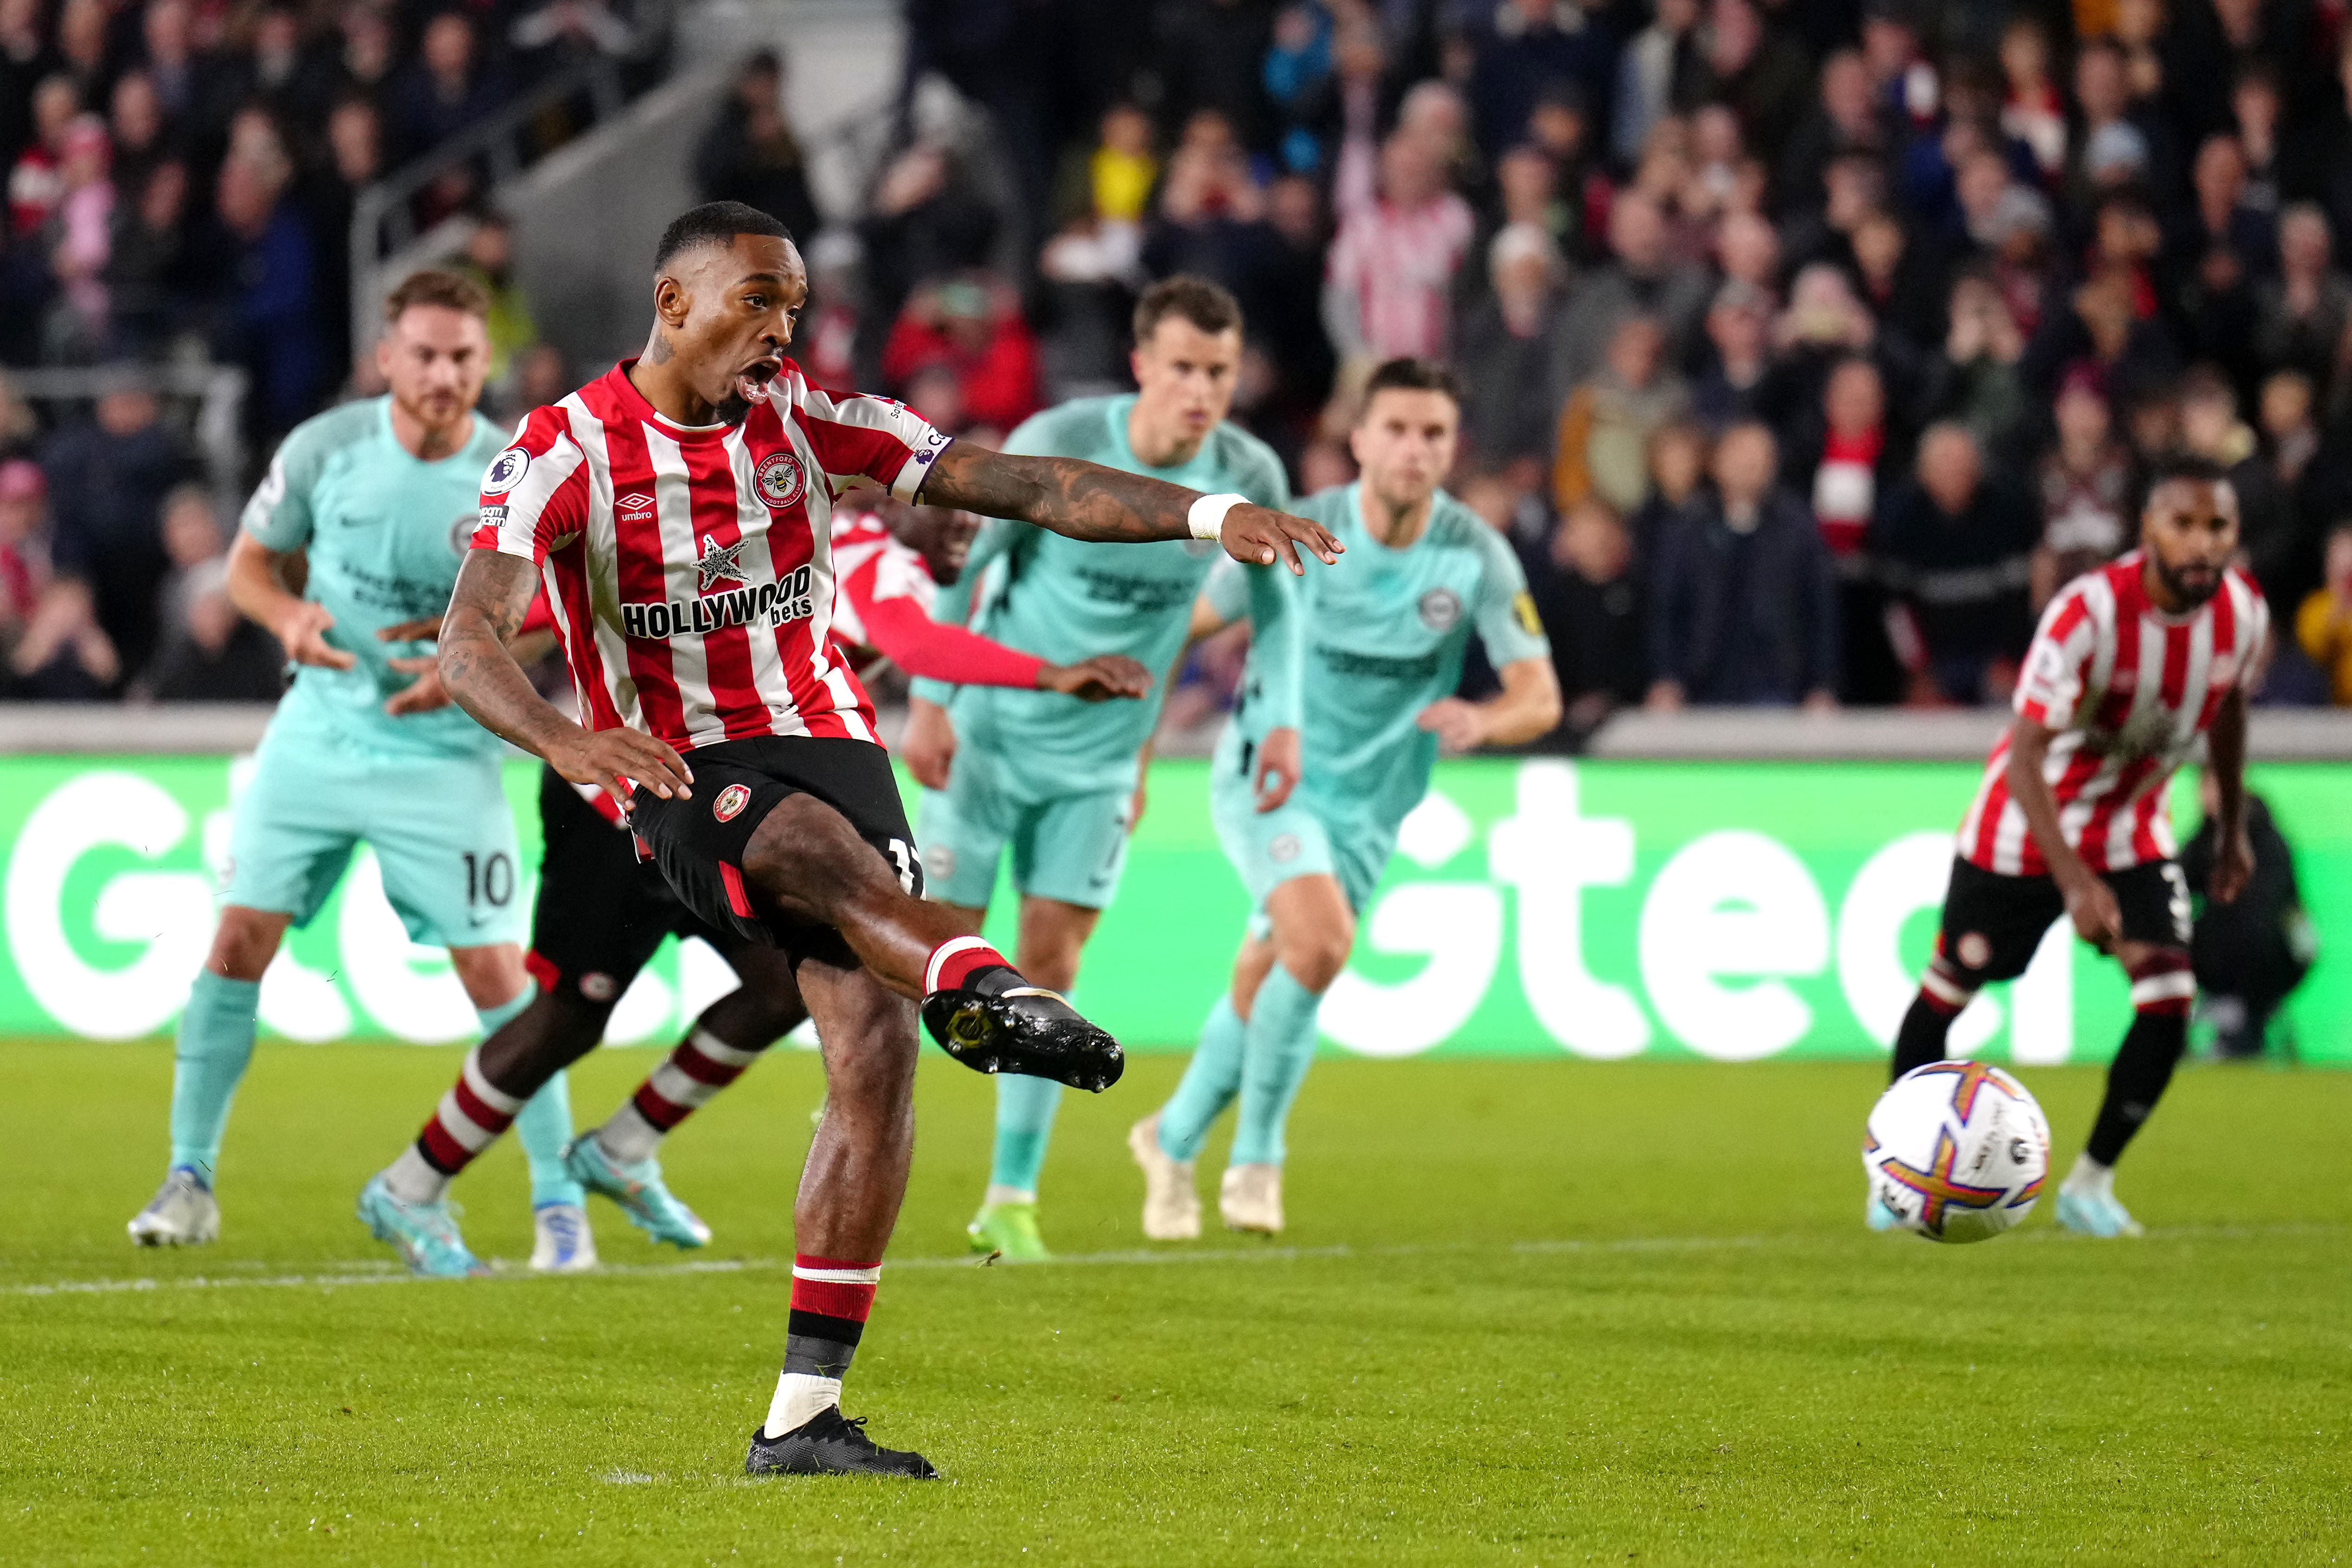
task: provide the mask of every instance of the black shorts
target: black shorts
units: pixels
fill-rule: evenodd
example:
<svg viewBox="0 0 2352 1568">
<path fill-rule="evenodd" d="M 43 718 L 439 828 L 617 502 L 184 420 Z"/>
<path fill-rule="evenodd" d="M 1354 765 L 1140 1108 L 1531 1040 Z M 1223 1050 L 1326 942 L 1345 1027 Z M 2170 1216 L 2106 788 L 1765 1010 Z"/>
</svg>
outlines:
<svg viewBox="0 0 2352 1568">
<path fill-rule="evenodd" d="M 2064 900 L 2052 877 L 1999 875 L 1956 857 L 1943 910 L 1937 952 L 1972 987 L 2022 975 L 2051 925 L 2065 916 Z M 2124 937 L 2130 941 L 2186 950 L 2190 942 L 2190 908 L 2187 881 L 2176 861 L 2160 860 L 2100 875 L 2117 899 Z"/>
<path fill-rule="evenodd" d="M 543 768 L 540 801 L 544 847 L 528 966 L 541 986 L 551 993 L 571 989 L 593 1005 L 610 1005 L 620 998 L 667 935 L 700 937 L 723 950 L 731 940 L 694 917 L 678 900 L 656 865 L 638 859 L 632 834 L 602 816 L 551 768 Z"/>
<path fill-rule="evenodd" d="M 795 960 L 814 956 L 850 968 L 857 962 L 835 931 L 772 910 L 757 910 L 740 868 L 747 846 L 764 817 L 793 795 L 807 795 L 834 808 L 883 859 L 909 895 L 921 896 L 924 878 L 887 753 L 880 744 L 848 738 L 761 737 L 720 742 L 694 750 L 688 758 L 694 778 L 690 800 L 665 800 L 640 784 L 633 800 L 633 820 L 668 882 L 688 911 L 719 931 L 784 950 Z"/>
</svg>

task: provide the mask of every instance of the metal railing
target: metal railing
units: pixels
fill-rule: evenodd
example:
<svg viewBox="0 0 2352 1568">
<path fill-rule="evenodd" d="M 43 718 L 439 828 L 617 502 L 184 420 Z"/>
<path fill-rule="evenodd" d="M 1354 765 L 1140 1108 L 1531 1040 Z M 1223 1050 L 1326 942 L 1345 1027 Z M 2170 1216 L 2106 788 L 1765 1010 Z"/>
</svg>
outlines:
<svg viewBox="0 0 2352 1568">
<path fill-rule="evenodd" d="M 88 402 L 129 386 L 141 387 L 162 397 L 181 399 L 194 405 L 186 433 L 203 460 L 209 483 L 220 503 L 231 511 L 243 501 L 247 456 L 241 412 L 250 385 L 247 373 L 239 367 L 202 363 L 178 363 L 148 365 L 9 370 L 5 374 L 7 386 L 27 401 L 42 403 Z"/>
<path fill-rule="evenodd" d="M 384 264 L 419 243 L 416 198 L 451 172 L 478 166 L 486 175 L 483 189 L 492 189 L 622 110 L 629 100 L 619 60 L 599 57 L 566 70 L 478 126 L 453 138 L 364 189 L 356 199 L 348 239 L 352 284 L 351 327 L 353 355 L 364 353 L 378 333 Z M 570 135 L 548 144 L 539 139 L 545 121 L 565 113 L 577 113 Z"/>
</svg>

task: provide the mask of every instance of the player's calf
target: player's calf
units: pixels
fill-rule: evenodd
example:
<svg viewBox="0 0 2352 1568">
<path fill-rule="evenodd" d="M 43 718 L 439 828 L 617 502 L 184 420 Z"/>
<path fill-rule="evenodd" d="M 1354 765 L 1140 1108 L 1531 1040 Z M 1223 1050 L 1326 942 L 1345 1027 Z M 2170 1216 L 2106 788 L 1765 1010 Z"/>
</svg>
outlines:
<svg viewBox="0 0 2352 1568">
<path fill-rule="evenodd" d="M 2139 1236 L 2144 1229 L 2113 1194 L 2114 1167 L 2164 1093 L 2186 1048 L 2189 1018 L 2196 989 L 2188 952 L 2176 948 L 2148 946 L 2127 965 L 2135 1017 L 2110 1067 L 2104 1099 L 2084 1151 L 2061 1187 L 2056 1205 L 2057 1220 L 2068 1229 L 2102 1238 Z"/>
<path fill-rule="evenodd" d="M 1923 974 L 1919 990 L 1900 1026 L 1895 1045 L 1890 1081 L 1920 1066 L 1944 1059 L 1950 1027 L 1976 994 L 1976 985 L 1939 952 L 1932 959 Z"/>
</svg>

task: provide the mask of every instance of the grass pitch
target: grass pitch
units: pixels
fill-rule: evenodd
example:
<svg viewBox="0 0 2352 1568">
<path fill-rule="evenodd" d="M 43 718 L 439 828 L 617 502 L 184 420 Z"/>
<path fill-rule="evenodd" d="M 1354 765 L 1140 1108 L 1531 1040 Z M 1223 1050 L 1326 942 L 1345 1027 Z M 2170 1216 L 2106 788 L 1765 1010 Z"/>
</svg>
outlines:
<svg viewBox="0 0 2352 1568">
<path fill-rule="evenodd" d="M 922 1079 L 916 1180 L 848 1402 L 884 1442 L 927 1451 L 950 1485 L 742 1480 L 739 1466 L 779 1360 L 790 1251 L 788 1200 L 821 1086 L 810 1057 L 768 1061 L 673 1142 L 669 1169 L 719 1238 L 688 1268 L 600 1209 L 604 1275 L 425 1285 L 399 1279 L 350 1215 L 357 1187 L 410 1136 L 457 1061 L 454 1052 L 264 1046 L 234 1120 L 222 1177 L 225 1240 L 190 1254 L 135 1254 L 121 1226 L 159 1179 L 170 1059 L 163 1047 L 0 1046 L 9 1169 L 0 1294 L 0 1559 L 12 1563 L 2331 1563 L 2352 1552 L 2352 1244 L 2341 1205 L 2352 1074 L 2189 1070 L 2126 1166 L 2123 1193 L 2154 1232 L 2142 1243 L 2084 1243 L 2035 1220 L 1993 1245 L 1950 1248 L 1863 1233 L 1856 1137 L 1880 1074 L 1869 1066 L 1323 1061 L 1293 1130 L 1289 1237 L 1145 1249 L 1121 1132 L 1171 1086 L 1177 1059 L 1146 1056 L 1105 1099 L 1069 1098 L 1047 1178 L 1047 1231 L 1064 1266 L 980 1268 L 960 1257 L 961 1227 L 984 1179 L 990 1086 L 932 1055 Z M 509 1142 L 460 1185 L 476 1249 L 513 1260 L 528 1251 L 524 1181 Z M 572 1078 L 578 1120 L 599 1118 L 656 1058 L 642 1050 L 592 1058 Z M 2095 1102 L 2094 1071 L 2032 1071 L 2069 1160 Z"/>
</svg>

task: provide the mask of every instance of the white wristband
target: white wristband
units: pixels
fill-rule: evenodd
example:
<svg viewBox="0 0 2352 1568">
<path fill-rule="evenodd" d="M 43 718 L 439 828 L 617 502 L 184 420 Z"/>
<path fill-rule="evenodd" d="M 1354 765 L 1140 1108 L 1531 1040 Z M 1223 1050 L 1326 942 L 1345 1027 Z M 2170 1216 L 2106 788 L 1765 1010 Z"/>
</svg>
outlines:
<svg viewBox="0 0 2352 1568">
<path fill-rule="evenodd" d="M 1213 542 L 1220 539 L 1223 519 L 1235 505 L 1248 504 L 1248 498 L 1235 492 L 1202 495 L 1192 503 L 1188 512 L 1188 524 L 1192 538 Z"/>
</svg>

